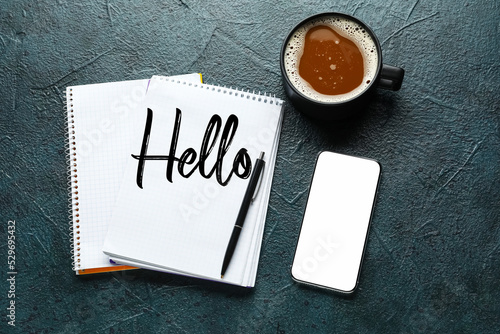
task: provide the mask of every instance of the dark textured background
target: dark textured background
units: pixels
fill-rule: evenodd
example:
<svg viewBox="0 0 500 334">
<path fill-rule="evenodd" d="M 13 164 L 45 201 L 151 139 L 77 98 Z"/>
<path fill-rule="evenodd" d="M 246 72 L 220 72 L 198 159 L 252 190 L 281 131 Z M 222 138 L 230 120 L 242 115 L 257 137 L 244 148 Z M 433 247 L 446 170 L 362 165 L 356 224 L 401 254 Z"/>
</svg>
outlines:
<svg viewBox="0 0 500 334">
<path fill-rule="evenodd" d="M 111 0 L 76 2 L 66 0 L 16 1 L 0 0 L 0 299 L 0 332 L 95 333 L 147 332 L 280 333 L 498 333 L 500 329 L 500 143 L 499 131 L 500 37 L 500 5 L 499 1 L 427 0 L 391 1 L 205 1 L 197 0 L 133 1 Z M 287 104 L 256 285 L 250 290 L 147 271 L 134 271 L 77 278 L 71 270 L 67 205 L 64 109 L 64 89 L 69 85 L 147 78 L 154 74 L 170 75 L 202 71 L 206 83 L 267 91 L 285 99 L 279 68 L 279 52 L 283 38 L 298 21 L 322 11 L 339 11 L 355 15 L 369 24 L 382 42 L 384 62 L 406 68 L 406 79 L 400 92 L 379 91 L 363 117 L 337 125 L 311 121 Z M 349 298 L 295 284 L 289 272 L 315 158 L 321 149 L 374 158 L 382 164 L 383 172 L 358 291 Z M 17 245 L 16 328 L 7 327 L 7 221 L 16 220 Z"/>
</svg>

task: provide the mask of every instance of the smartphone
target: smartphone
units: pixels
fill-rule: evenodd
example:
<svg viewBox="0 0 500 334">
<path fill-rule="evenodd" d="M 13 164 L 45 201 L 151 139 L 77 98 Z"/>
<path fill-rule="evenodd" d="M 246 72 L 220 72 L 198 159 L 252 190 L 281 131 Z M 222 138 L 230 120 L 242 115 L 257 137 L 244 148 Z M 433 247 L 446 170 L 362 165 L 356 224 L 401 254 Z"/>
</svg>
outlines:
<svg viewBox="0 0 500 334">
<path fill-rule="evenodd" d="M 299 282 L 329 289 L 344 293 L 352 293 L 358 285 L 360 270 L 381 172 L 380 164 L 374 160 L 324 151 L 319 154 L 316 163 L 294 257 L 291 271 L 293 279 Z"/>
</svg>

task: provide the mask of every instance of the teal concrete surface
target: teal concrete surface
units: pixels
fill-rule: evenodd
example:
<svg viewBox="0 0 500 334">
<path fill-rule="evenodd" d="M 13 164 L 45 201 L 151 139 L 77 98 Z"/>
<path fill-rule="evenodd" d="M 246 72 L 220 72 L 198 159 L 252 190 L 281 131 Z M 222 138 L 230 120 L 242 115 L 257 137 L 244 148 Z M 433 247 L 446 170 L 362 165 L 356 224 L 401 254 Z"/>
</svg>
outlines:
<svg viewBox="0 0 500 334">
<path fill-rule="evenodd" d="M 500 2 L 495 0 L 321 1 L 211 1 L 189 0 L 137 1 L 0 0 L 0 333 L 500 333 L 500 97 Z M 168 75 L 202 72 L 205 82 L 271 93 L 285 100 L 285 113 L 255 289 L 246 289 L 143 270 L 79 277 L 71 271 L 65 149 L 64 90 L 69 85 L 147 78 L 154 74 Z M 317 122 L 300 114 L 287 100 L 280 77 L 279 54 L 282 41 L 293 26 L 306 17 L 324 11 L 337 11 L 353 15 L 368 23 L 381 40 L 384 63 L 404 67 L 407 76 L 399 92 L 379 91 L 361 117 L 338 123 Z M 352 296 L 346 297 L 295 283 L 289 274 L 316 156 L 322 149 L 376 159 L 382 165 L 382 175 L 358 290 Z M 11 284 L 8 265 L 9 221 L 15 221 L 16 284 Z M 9 325 L 9 302 L 15 300 L 15 327 Z M 15 297 L 9 297 L 13 285 Z"/>
</svg>

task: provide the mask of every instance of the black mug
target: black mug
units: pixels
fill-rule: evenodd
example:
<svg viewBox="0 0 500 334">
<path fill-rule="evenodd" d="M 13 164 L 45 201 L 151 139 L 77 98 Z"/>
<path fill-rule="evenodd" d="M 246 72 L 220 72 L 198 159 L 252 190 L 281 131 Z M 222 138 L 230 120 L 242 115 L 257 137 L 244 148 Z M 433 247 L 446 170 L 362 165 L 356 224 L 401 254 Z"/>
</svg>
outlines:
<svg viewBox="0 0 500 334">
<path fill-rule="evenodd" d="M 381 46 L 376 36 L 368 26 L 358 19 L 346 14 L 332 12 L 314 15 L 302 21 L 291 30 L 284 42 L 281 51 L 281 70 L 285 91 L 296 108 L 305 114 L 314 118 L 325 120 L 337 120 L 356 115 L 366 103 L 368 98 L 377 87 L 395 91 L 400 90 L 405 71 L 401 68 L 383 64 Z"/>
</svg>

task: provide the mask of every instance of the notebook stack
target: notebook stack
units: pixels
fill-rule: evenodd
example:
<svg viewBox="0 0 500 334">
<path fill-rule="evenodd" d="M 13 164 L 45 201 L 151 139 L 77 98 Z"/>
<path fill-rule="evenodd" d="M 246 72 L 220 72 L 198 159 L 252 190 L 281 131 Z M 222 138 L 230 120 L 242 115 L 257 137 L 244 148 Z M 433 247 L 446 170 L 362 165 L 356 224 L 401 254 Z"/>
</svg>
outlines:
<svg viewBox="0 0 500 334">
<path fill-rule="evenodd" d="M 72 247 L 74 254 L 74 269 L 77 275 L 137 268 L 143 268 L 211 280 L 248 287 L 254 287 L 282 121 L 282 100 L 265 94 L 257 94 L 202 83 L 199 73 L 171 77 L 155 76 L 149 79 L 86 85 L 68 87 L 66 92 L 69 142 L 69 177 L 72 236 Z M 228 245 L 256 160 L 263 152 L 265 165 L 248 211 L 229 265 L 221 279 L 221 268 Z"/>
</svg>

